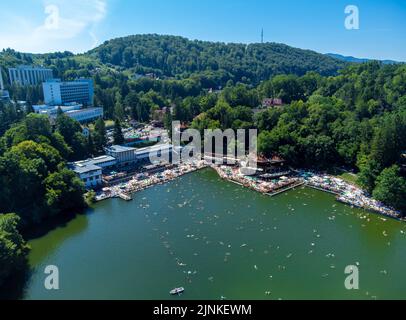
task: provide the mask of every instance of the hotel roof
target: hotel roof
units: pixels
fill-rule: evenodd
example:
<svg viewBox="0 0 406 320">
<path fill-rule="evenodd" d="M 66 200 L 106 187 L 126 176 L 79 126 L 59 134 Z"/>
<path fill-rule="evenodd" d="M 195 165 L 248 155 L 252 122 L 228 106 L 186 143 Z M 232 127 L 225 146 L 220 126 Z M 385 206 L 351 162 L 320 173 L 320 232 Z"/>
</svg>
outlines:
<svg viewBox="0 0 406 320">
<path fill-rule="evenodd" d="M 89 107 L 91 108 L 87 108 L 76 110 L 70 110 L 65 113 L 68 114 L 73 114 L 84 113 L 95 110 L 100 110 L 104 108 L 98 107 Z"/>
<path fill-rule="evenodd" d="M 102 170 L 102 168 L 90 162 L 82 161 L 81 162 L 73 163 L 69 164 L 69 167 L 75 172 L 79 174 L 87 173 L 90 172 L 95 171 Z"/>
<path fill-rule="evenodd" d="M 112 157 L 113 156 L 104 155 L 96 158 L 94 158 L 89 161 L 96 165 L 98 164 L 107 162 L 116 161 L 116 158 Z"/>
<path fill-rule="evenodd" d="M 110 156 L 105 155 L 96 158 L 85 160 L 79 161 L 72 163 L 69 164 L 69 167 L 75 172 L 80 174 L 103 169 L 98 165 L 108 162 L 116 161 L 116 159 L 115 158 Z"/>
<path fill-rule="evenodd" d="M 157 144 L 159 145 L 154 145 L 149 147 L 141 148 L 137 149 L 136 152 L 137 156 L 139 154 L 142 154 L 154 151 L 166 151 L 173 148 L 174 147 L 170 144 Z"/>
<path fill-rule="evenodd" d="M 105 149 L 111 152 L 116 152 L 120 153 L 118 152 L 134 151 L 137 149 L 135 148 L 129 147 L 117 145 L 114 145 Z"/>
</svg>

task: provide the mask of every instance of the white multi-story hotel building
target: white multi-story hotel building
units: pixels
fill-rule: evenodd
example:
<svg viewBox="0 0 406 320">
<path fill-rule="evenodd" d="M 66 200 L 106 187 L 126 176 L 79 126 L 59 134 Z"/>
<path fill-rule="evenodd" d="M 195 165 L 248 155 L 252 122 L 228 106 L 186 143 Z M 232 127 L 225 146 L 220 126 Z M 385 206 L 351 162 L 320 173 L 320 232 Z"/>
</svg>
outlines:
<svg viewBox="0 0 406 320">
<path fill-rule="evenodd" d="M 78 79 L 74 81 L 67 82 L 63 82 L 58 79 L 53 79 L 47 81 L 43 83 L 43 90 L 45 103 L 49 105 L 63 105 L 75 102 L 82 104 L 85 106 L 92 106 L 94 94 L 93 81 L 92 79 Z"/>
<path fill-rule="evenodd" d="M 24 86 L 31 85 L 37 85 L 49 79 L 53 79 L 53 74 L 51 69 L 48 69 L 40 67 L 23 66 L 19 66 L 15 68 L 9 68 L 9 77 L 11 85 L 16 84 Z"/>
</svg>

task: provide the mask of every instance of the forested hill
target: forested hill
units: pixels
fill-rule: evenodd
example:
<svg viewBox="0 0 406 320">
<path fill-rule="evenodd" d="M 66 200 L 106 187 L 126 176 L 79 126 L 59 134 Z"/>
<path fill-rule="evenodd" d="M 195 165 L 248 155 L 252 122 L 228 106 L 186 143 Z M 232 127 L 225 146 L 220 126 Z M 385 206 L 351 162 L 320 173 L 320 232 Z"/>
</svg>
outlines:
<svg viewBox="0 0 406 320">
<path fill-rule="evenodd" d="M 122 38 L 113 39 L 86 53 L 104 64 L 109 64 L 142 73 L 153 72 L 159 76 L 184 78 L 196 73 L 204 73 L 209 77 L 216 77 L 217 83 L 230 79 L 247 83 L 255 83 L 269 79 L 272 75 L 281 74 L 295 74 L 300 76 L 309 71 L 315 71 L 323 76 L 335 75 L 337 71 L 347 65 L 346 62 L 308 50 L 304 50 L 277 43 L 249 44 L 251 45 L 231 43 L 227 44 L 217 42 L 193 41 L 182 37 L 157 35 L 135 35 Z"/>
</svg>

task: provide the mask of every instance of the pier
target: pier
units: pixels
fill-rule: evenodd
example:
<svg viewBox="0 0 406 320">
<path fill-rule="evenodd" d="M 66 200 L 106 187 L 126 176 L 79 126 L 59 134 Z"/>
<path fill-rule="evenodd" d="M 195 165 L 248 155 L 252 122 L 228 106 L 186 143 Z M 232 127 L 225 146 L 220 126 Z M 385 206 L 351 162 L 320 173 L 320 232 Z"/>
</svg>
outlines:
<svg viewBox="0 0 406 320">
<path fill-rule="evenodd" d="M 296 184 L 294 184 L 290 186 L 274 192 L 270 193 L 266 193 L 266 195 L 273 197 L 281 194 L 288 191 L 304 185 L 305 185 L 305 182 L 300 182 Z"/>
<path fill-rule="evenodd" d="M 119 198 L 126 201 L 130 201 L 132 200 L 132 196 L 129 194 L 124 193 L 120 193 L 116 196 Z"/>
<path fill-rule="evenodd" d="M 216 171 L 221 178 L 240 186 L 244 187 L 271 197 L 274 197 L 288 191 L 298 187 L 305 186 L 320 191 L 329 193 L 335 196 L 337 200 L 352 206 L 361 208 L 394 218 L 398 219 L 402 218 L 399 212 L 387 207 L 365 195 L 363 191 L 342 181 L 334 182 L 334 177 L 313 174 L 309 177 L 302 176 L 298 171 L 294 177 L 281 179 L 277 182 L 262 181 L 254 179 L 238 174 L 235 167 L 233 169 L 228 166 L 218 166 L 202 161 L 196 164 L 186 163 L 180 164 L 175 168 L 171 168 L 163 172 L 153 174 L 142 180 L 137 180 L 135 175 L 128 182 L 120 186 L 111 186 L 107 192 L 96 195 L 96 201 L 101 201 L 110 198 L 116 197 L 126 201 L 131 201 L 133 193 L 141 191 L 155 185 L 166 183 L 186 174 L 208 167 L 210 167 Z"/>
<path fill-rule="evenodd" d="M 169 168 L 164 171 L 149 175 L 147 178 L 138 181 L 136 177 L 138 175 L 134 173 L 134 175 L 126 177 L 127 178 L 126 182 L 112 186 L 107 187 L 103 189 L 103 193 L 97 195 L 95 199 L 98 201 L 102 201 L 111 198 L 119 198 L 125 201 L 132 201 L 132 194 L 146 189 L 155 185 L 163 184 L 173 180 L 179 177 L 196 171 L 207 167 L 205 163 L 201 162 L 195 165 L 191 164 L 182 164 L 177 167 L 176 170 L 173 168 Z"/>
<path fill-rule="evenodd" d="M 320 191 L 325 192 L 338 196 L 342 195 L 341 194 L 337 192 L 324 188 L 319 187 L 311 184 L 307 182 L 305 182 L 306 187 L 307 187 Z"/>
</svg>

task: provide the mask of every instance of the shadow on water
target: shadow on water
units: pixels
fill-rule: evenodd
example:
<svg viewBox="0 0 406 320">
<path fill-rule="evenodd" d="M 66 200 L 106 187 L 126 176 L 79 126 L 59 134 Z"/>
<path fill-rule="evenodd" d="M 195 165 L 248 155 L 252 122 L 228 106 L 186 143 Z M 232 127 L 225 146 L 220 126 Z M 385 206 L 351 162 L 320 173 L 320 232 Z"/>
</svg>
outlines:
<svg viewBox="0 0 406 320">
<path fill-rule="evenodd" d="M 16 271 L 13 275 L 13 277 L 10 277 L 0 288 L 0 300 L 19 300 L 24 297 L 24 293 L 26 286 L 30 279 L 31 275 L 31 271 L 27 261 L 23 269 Z"/>
<path fill-rule="evenodd" d="M 40 224 L 30 228 L 22 231 L 23 236 L 26 241 L 37 239 L 46 236 L 50 232 L 60 228 L 64 228 L 71 222 L 75 219 L 81 216 L 86 216 L 94 213 L 94 209 L 90 207 L 89 208 L 83 209 L 79 211 L 64 213 L 59 216 L 48 219 Z"/>
<path fill-rule="evenodd" d="M 28 242 L 47 236 L 53 233 L 52 238 L 52 247 L 43 247 L 39 254 L 37 253 L 34 258 L 37 263 L 42 260 L 52 252 L 53 248 L 58 247 L 59 244 L 64 242 L 65 240 L 86 230 L 88 223 L 87 216 L 94 213 L 94 208 L 88 208 L 79 212 L 71 213 L 64 213 L 63 215 L 49 219 L 36 226 L 22 232 L 24 239 Z M 29 282 L 33 272 L 33 270 L 30 265 L 30 261 L 33 257 L 28 257 L 25 265 L 22 269 L 15 272 L 0 288 L 0 300 L 16 300 L 23 299 L 26 287 Z M 73 224 L 74 225 L 65 232 L 66 226 Z"/>
</svg>

